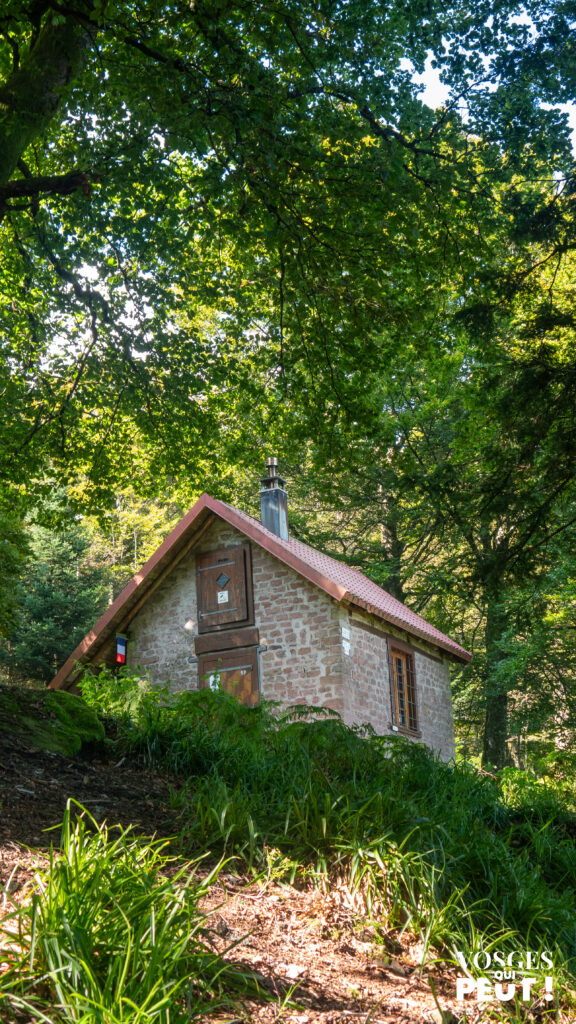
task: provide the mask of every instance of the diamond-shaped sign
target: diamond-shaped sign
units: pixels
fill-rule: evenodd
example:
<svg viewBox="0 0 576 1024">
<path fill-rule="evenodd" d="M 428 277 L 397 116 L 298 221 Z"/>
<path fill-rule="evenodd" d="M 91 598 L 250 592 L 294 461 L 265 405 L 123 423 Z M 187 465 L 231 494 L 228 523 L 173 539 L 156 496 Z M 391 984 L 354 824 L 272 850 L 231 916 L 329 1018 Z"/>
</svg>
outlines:
<svg viewBox="0 0 576 1024">
<path fill-rule="evenodd" d="M 229 578 L 223 571 L 217 579 L 217 583 L 221 589 L 225 587 L 225 585 L 229 582 Z"/>
</svg>

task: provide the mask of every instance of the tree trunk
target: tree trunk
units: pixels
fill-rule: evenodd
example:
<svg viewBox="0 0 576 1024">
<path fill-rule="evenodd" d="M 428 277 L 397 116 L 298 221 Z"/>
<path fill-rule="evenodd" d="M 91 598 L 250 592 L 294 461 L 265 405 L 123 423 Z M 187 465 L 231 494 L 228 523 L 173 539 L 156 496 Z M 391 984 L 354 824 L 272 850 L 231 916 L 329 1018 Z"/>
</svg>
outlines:
<svg viewBox="0 0 576 1024">
<path fill-rule="evenodd" d="M 71 14 L 64 16 L 50 14 L 29 53 L 25 55 L 20 64 L 0 87 L 0 184 L 7 184 L 28 147 L 45 132 L 86 59 L 91 41 L 90 32 L 83 21 Z M 92 5 L 91 0 L 84 0 L 79 6 L 87 20 Z"/>
<path fill-rule="evenodd" d="M 392 567 L 392 570 L 385 583 L 385 589 L 394 597 L 403 602 L 406 600 L 404 591 L 402 574 L 401 570 L 404 551 L 404 545 L 398 536 L 397 523 L 393 520 L 389 521 L 381 529 L 381 536 L 383 544 L 387 550 L 387 558 Z"/>
<path fill-rule="evenodd" d="M 500 643 L 506 626 L 506 617 L 498 594 L 491 594 L 488 603 L 486 630 L 486 674 L 485 683 L 486 713 L 484 730 L 482 764 L 500 769 L 507 763 L 507 745 L 508 693 L 506 680 L 501 677 L 500 664 L 503 659 Z"/>
</svg>

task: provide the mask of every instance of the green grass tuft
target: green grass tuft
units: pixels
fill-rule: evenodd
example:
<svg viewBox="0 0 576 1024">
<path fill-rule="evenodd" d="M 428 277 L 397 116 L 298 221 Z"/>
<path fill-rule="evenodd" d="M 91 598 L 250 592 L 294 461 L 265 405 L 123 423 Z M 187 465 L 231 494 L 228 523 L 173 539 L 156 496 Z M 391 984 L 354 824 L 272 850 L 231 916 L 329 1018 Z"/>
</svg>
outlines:
<svg viewBox="0 0 576 1024">
<path fill-rule="evenodd" d="M 74 821 L 70 801 L 63 821 L 60 853 L 52 851 L 48 870 L 39 875 L 31 901 L 5 921 L 9 968 L 3 979 L 4 1010 L 24 1008 L 39 1019 L 92 1024 L 186 1024 L 204 1011 L 239 995 L 240 990 L 254 984 L 250 978 L 233 972 L 207 942 L 206 918 L 198 906 L 218 871 L 217 867 L 200 880 L 195 862 L 175 869 L 174 859 L 166 855 L 166 841 L 142 842 L 126 830 L 99 825 L 86 811 Z"/>
</svg>

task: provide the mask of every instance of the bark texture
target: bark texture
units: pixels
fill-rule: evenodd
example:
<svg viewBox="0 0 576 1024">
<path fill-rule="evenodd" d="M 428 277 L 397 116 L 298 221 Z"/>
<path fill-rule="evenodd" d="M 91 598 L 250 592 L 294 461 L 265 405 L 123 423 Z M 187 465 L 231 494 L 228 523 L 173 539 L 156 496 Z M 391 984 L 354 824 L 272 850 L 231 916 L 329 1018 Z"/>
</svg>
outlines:
<svg viewBox="0 0 576 1024">
<path fill-rule="evenodd" d="M 483 764 L 488 764 L 500 769 L 507 763 L 507 744 L 508 694 L 505 681 L 500 678 L 499 667 L 503 657 L 500 642 L 505 630 L 505 617 L 498 595 L 494 593 L 489 599 L 487 612 L 486 635 L 486 710 L 483 751 Z"/>
<path fill-rule="evenodd" d="M 35 42 L 18 67 L 0 87 L 0 186 L 10 180 L 28 147 L 48 129 L 51 120 L 62 105 L 74 80 L 81 70 L 89 52 L 92 31 L 87 20 L 91 3 L 83 3 L 78 12 L 56 17 L 50 14 Z"/>
</svg>

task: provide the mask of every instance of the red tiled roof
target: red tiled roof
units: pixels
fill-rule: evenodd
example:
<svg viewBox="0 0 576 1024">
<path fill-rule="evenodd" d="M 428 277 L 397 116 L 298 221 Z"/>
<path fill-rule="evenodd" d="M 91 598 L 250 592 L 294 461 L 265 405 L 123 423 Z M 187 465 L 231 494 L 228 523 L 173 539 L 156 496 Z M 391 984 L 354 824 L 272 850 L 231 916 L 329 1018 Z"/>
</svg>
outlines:
<svg viewBox="0 0 576 1024">
<path fill-rule="evenodd" d="M 359 571 L 338 560 L 295 539 L 282 540 L 270 532 L 258 521 L 244 512 L 222 502 L 221 504 L 249 527 L 253 538 L 261 543 L 262 547 L 270 549 L 270 540 L 273 540 L 275 548 L 282 548 L 290 558 L 282 559 L 303 575 L 308 575 L 301 567 L 305 566 L 334 584 L 343 593 L 339 599 L 348 601 L 418 637 L 425 639 L 465 661 L 471 660 L 471 654 Z"/>
<path fill-rule="evenodd" d="M 81 642 L 49 685 L 54 689 L 64 686 L 74 674 L 76 662 L 94 659 L 115 630 L 121 629 L 123 620 L 143 604 L 153 589 L 170 570 L 176 558 L 186 552 L 201 527 L 215 515 L 225 521 L 338 601 L 358 606 L 373 615 L 439 647 L 461 661 L 470 661 L 471 654 L 357 570 L 295 539 L 283 540 L 268 530 L 258 521 L 244 512 L 204 493 Z"/>
</svg>

